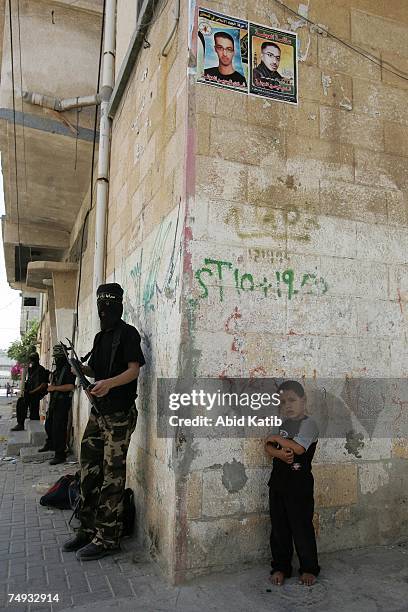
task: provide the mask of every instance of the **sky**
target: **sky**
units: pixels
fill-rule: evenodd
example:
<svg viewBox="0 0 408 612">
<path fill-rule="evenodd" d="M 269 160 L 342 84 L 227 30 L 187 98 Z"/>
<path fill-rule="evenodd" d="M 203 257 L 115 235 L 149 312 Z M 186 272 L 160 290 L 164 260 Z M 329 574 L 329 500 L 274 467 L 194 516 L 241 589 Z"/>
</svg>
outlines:
<svg viewBox="0 0 408 612">
<path fill-rule="evenodd" d="M 1 234 L 0 255 L 0 349 L 7 349 L 13 341 L 20 338 L 20 332 L 19 330 L 20 322 L 21 300 L 19 291 L 12 290 L 7 283 L 4 259 L 3 239 Z M 3 215 L 5 211 L 4 207 L 3 188 L 3 178 L 0 171 L 0 215 Z"/>
</svg>

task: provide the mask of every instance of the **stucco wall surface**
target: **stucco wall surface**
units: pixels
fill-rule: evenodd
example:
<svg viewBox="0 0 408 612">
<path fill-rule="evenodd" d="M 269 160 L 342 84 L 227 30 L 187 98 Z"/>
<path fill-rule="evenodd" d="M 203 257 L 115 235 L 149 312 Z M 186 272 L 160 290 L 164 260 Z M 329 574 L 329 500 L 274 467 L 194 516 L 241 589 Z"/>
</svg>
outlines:
<svg viewBox="0 0 408 612">
<path fill-rule="evenodd" d="M 311 414 L 319 393 L 318 378 L 332 379 L 334 394 L 352 378 L 404 378 L 408 370 L 406 343 L 407 265 L 407 141 L 406 82 L 329 37 L 321 35 L 273 1 L 207 1 L 205 6 L 229 15 L 296 31 L 299 36 L 299 103 L 297 107 L 190 82 L 191 123 L 196 138 L 195 187 L 189 201 L 187 221 L 190 237 L 191 273 L 184 288 L 190 304 L 185 312 L 191 339 L 184 356 L 199 376 L 228 377 L 308 377 Z M 271 467 L 258 440 L 212 441 L 188 438 L 183 449 L 184 503 L 179 519 L 186 534 L 178 565 L 179 577 L 268 556 L 269 523 L 266 485 Z M 316 529 L 320 551 L 394 541 L 408 533 L 406 462 L 406 440 L 382 437 L 379 413 L 377 430 L 366 432 L 360 446 L 342 438 L 321 440 L 315 460 Z M 301 5 L 289 0 L 288 5 L 348 42 L 406 71 L 408 23 L 403 2 L 346 1 L 330 3 L 312 0 Z M 406 397 L 388 397 L 390 407 L 405 409 Z M 231 478 L 240 484 L 229 491 Z"/>
</svg>

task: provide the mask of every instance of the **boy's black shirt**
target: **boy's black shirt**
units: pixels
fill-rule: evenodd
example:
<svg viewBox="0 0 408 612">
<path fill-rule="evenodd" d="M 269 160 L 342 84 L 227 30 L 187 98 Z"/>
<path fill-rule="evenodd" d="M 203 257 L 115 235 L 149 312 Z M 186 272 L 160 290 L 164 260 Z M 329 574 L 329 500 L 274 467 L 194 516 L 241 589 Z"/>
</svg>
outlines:
<svg viewBox="0 0 408 612">
<path fill-rule="evenodd" d="M 280 427 L 279 436 L 290 439 L 301 444 L 300 436 L 298 440 L 299 429 L 308 429 L 311 437 L 308 444 L 306 441 L 302 446 L 309 446 L 302 455 L 294 455 L 294 461 L 291 465 L 275 457 L 273 460 L 273 469 L 268 484 L 272 489 L 288 492 L 300 492 L 306 489 L 313 488 L 313 478 L 311 467 L 317 444 L 317 438 L 318 432 L 316 424 L 310 417 L 305 416 L 301 419 L 297 420 L 288 419 L 284 421 Z M 314 441 L 311 441 L 313 436 Z"/>
<path fill-rule="evenodd" d="M 122 373 L 128 369 L 128 362 L 137 362 L 141 368 L 145 363 L 144 356 L 140 346 L 141 338 L 139 333 L 136 328 L 120 320 L 119 324 L 121 328 L 120 341 L 117 349 L 110 373 L 109 368 L 112 346 L 114 332 L 116 328 L 99 332 L 95 337 L 92 353 L 88 363 L 95 375 L 96 381 L 114 377 Z M 106 397 L 110 400 L 113 410 L 128 410 L 137 396 L 137 379 L 136 379 L 127 384 L 116 387 L 110 390 Z"/>
</svg>

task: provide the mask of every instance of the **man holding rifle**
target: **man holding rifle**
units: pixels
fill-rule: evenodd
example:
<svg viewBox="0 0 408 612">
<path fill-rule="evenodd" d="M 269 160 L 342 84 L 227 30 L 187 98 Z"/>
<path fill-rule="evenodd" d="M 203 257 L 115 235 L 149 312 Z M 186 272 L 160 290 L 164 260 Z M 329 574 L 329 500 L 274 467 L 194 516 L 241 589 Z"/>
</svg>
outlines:
<svg viewBox="0 0 408 612">
<path fill-rule="evenodd" d="M 135 403 L 139 370 L 145 362 L 140 345 L 140 336 L 137 329 L 121 320 L 123 309 L 123 290 L 116 282 L 99 286 L 97 293 L 97 304 L 101 330 L 95 337 L 88 364 L 82 368 L 84 373 L 95 378 L 96 383 L 90 392 L 98 401 L 92 408 L 81 444 L 81 504 L 79 516 L 81 525 L 75 537 L 64 544 L 64 551 L 77 551 L 77 558 L 83 561 L 99 559 L 118 550 L 123 524 L 123 500 L 126 478 L 126 458 L 131 436 L 136 426 L 137 414 Z"/>
<path fill-rule="evenodd" d="M 71 407 L 71 403 L 72 393 L 75 388 L 75 377 L 71 372 L 70 367 L 64 354 L 61 345 L 60 344 L 53 346 L 53 356 L 55 369 L 52 373 L 51 383 L 47 386 L 50 394 L 50 398 L 45 426 L 47 437 L 45 444 L 38 452 L 45 452 L 51 450 L 55 452 L 54 458 L 50 460 L 50 465 L 56 465 L 65 462 L 66 458 L 67 432 L 69 412 Z"/>
</svg>

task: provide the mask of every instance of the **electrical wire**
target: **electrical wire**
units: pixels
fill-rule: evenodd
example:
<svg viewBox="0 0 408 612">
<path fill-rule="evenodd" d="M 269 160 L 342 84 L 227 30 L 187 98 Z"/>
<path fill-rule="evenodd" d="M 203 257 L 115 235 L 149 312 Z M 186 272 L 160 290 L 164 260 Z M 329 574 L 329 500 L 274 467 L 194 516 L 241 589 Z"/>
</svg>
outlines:
<svg viewBox="0 0 408 612">
<path fill-rule="evenodd" d="M 0 311 L 4 310 L 11 306 L 12 304 L 18 300 L 20 300 L 20 296 L 19 296 L 15 298 L 10 302 L 7 305 L 0 307 Z"/>
<path fill-rule="evenodd" d="M 360 55 L 372 63 L 402 79 L 408 81 L 408 74 L 398 68 L 389 62 L 385 61 L 378 57 L 371 54 L 367 51 L 351 44 L 325 29 L 320 25 L 305 17 L 293 9 L 289 7 L 280 0 L 274 0 L 275 3 L 315 28 L 319 32 L 323 32 L 325 36 L 327 36 L 335 40 L 352 51 Z"/>
<path fill-rule="evenodd" d="M 82 277 L 83 251 L 84 235 L 89 215 L 93 208 L 94 175 L 97 127 L 98 120 L 99 106 L 96 104 L 95 112 L 93 134 L 93 140 L 91 166 L 90 189 L 90 204 L 83 221 L 81 236 L 81 242 L 79 260 L 78 285 L 77 289 L 76 302 L 75 323 L 73 333 L 72 342 L 74 345 L 74 336 L 79 327 L 79 302 Z M 103 47 L 104 28 L 105 20 L 105 14 L 106 0 L 104 0 L 103 7 L 103 11 L 101 29 L 100 46 L 98 68 L 98 73 L 96 91 L 99 92 L 101 74 Z"/>
<path fill-rule="evenodd" d="M 15 83 L 14 72 L 14 54 L 13 35 L 12 12 L 11 0 L 8 0 L 9 16 L 10 38 L 11 67 L 12 87 L 13 122 L 14 144 L 14 154 L 15 176 L 16 200 L 17 221 L 18 243 L 18 262 L 19 266 L 20 288 L 22 292 L 22 274 L 21 251 L 20 223 L 19 202 L 18 175 L 17 146 L 16 121 Z"/>
</svg>

